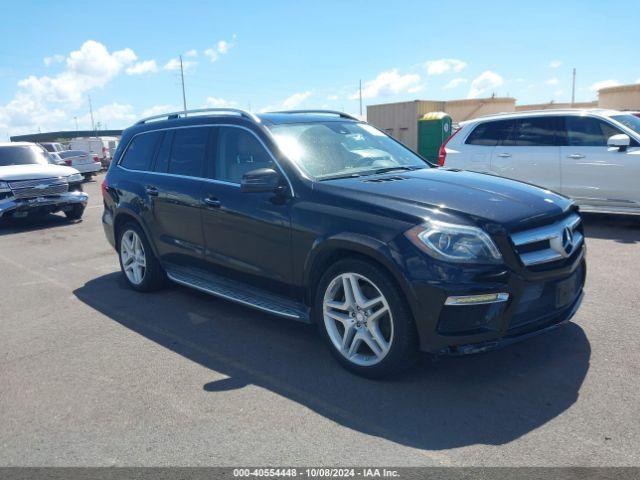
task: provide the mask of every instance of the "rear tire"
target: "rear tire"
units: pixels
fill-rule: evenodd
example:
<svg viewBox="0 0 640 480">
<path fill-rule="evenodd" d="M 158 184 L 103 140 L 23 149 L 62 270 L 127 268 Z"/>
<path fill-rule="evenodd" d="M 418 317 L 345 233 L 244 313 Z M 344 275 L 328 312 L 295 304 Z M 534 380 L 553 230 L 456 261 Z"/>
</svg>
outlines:
<svg viewBox="0 0 640 480">
<path fill-rule="evenodd" d="M 142 292 L 149 292 L 161 289 L 166 284 L 166 275 L 155 255 L 141 227 L 135 223 L 129 222 L 119 229 L 118 244 L 118 251 L 121 270 L 126 281 L 130 288 Z"/>
<path fill-rule="evenodd" d="M 412 365 L 417 358 L 418 340 L 414 319 L 404 295 L 390 275 L 380 267 L 367 261 L 353 258 L 340 261 L 330 267 L 320 279 L 315 293 L 314 314 L 322 334 L 332 353 L 342 366 L 355 374 L 371 378 L 378 378 L 401 372 Z"/>
<path fill-rule="evenodd" d="M 85 205 L 80 204 L 76 204 L 74 205 L 73 205 L 72 209 L 64 212 L 68 220 L 76 221 L 81 219 L 83 215 L 85 209 Z"/>
</svg>

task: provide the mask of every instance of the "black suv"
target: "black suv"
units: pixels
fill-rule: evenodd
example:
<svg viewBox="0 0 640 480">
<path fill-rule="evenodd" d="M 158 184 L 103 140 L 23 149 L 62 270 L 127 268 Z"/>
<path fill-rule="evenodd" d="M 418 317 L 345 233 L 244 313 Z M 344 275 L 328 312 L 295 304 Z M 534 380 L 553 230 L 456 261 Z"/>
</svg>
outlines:
<svg viewBox="0 0 640 480">
<path fill-rule="evenodd" d="M 300 321 L 317 323 L 331 351 L 344 366 L 360 375 L 379 376 L 407 366 L 419 351 L 456 354 L 484 351 L 553 328 L 573 317 L 581 301 L 585 274 L 585 248 L 581 219 L 572 201 L 548 190 L 495 176 L 435 167 L 376 128 L 344 113 L 327 111 L 289 111 L 256 115 L 241 110 L 215 109 L 170 114 L 144 119 L 125 131 L 103 185 L 104 207 L 103 221 L 106 236 L 118 253 L 126 282 L 138 292 L 159 289 L 166 279 L 261 310 Z"/>
</svg>

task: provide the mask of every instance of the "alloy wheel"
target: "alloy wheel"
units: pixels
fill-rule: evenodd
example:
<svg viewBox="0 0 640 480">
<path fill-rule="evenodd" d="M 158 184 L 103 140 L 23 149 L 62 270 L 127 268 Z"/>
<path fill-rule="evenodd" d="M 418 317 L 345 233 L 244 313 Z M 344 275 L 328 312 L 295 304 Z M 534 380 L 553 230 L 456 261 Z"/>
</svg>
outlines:
<svg viewBox="0 0 640 480">
<path fill-rule="evenodd" d="M 124 272 L 130 282 L 135 285 L 140 285 L 144 279 L 146 268 L 146 258 L 144 248 L 141 239 L 135 231 L 128 230 L 122 235 L 120 249 L 121 261 Z"/>
<path fill-rule="evenodd" d="M 389 351 L 393 341 L 393 316 L 387 300 L 380 290 L 373 282 L 362 275 L 351 272 L 339 274 L 331 281 L 324 294 L 323 307 L 323 314 L 326 330 L 333 345 L 348 361 L 361 366 L 372 366 L 382 361 Z"/>
</svg>

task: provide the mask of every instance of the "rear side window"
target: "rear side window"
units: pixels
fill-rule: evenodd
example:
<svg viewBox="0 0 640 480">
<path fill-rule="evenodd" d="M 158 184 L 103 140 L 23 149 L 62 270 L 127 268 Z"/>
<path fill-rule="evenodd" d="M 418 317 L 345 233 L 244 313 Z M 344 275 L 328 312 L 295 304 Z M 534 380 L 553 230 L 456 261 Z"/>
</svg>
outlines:
<svg viewBox="0 0 640 480">
<path fill-rule="evenodd" d="M 544 116 L 540 117 L 522 118 L 517 120 L 515 127 L 511 132 L 509 137 L 501 144 L 507 146 L 555 146 L 559 145 L 559 118 L 551 116 Z"/>
<path fill-rule="evenodd" d="M 149 169 L 152 160 L 160 137 L 160 132 L 150 132 L 137 135 L 132 140 L 127 149 L 123 159 L 119 164 L 123 167 L 132 170 L 144 171 Z"/>
<path fill-rule="evenodd" d="M 495 146 L 504 141 L 509 136 L 515 125 L 515 120 L 500 120 L 498 121 L 484 122 L 477 126 L 469 136 L 465 143 L 467 144 L 485 146 Z"/>
<path fill-rule="evenodd" d="M 168 173 L 187 176 L 198 177 L 203 176 L 203 170 L 204 160 L 208 137 L 211 130 L 210 128 L 183 128 L 174 130 L 174 137 L 169 160 Z"/>
<path fill-rule="evenodd" d="M 567 143 L 570 146 L 607 146 L 608 138 L 614 135 L 622 133 L 621 131 L 605 121 L 593 117 L 571 116 L 567 116 L 565 120 Z"/>
</svg>

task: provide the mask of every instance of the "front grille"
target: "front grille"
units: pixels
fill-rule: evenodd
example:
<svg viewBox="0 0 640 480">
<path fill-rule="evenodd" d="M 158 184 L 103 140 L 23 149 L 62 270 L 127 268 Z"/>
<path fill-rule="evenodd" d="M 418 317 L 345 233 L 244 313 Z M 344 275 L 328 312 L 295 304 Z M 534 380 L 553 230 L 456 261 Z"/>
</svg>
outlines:
<svg viewBox="0 0 640 480">
<path fill-rule="evenodd" d="M 525 267 L 535 267 L 563 261 L 573 256 L 582 245 L 584 238 L 581 227 L 581 218 L 577 213 L 573 213 L 562 219 L 551 224 L 520 232 L 511 235 L 512 242 L 521 261 Z"/>
<path fill-rule="evenodd" d="M 57 195 L 68 192 L 68 184 L 65 178 L 48 178 L 46 179 L 29 180 L 8 182 L 13 194 L 15 198 L 19 199 Z"/>
</svg>

